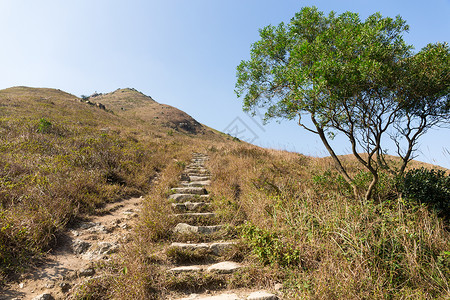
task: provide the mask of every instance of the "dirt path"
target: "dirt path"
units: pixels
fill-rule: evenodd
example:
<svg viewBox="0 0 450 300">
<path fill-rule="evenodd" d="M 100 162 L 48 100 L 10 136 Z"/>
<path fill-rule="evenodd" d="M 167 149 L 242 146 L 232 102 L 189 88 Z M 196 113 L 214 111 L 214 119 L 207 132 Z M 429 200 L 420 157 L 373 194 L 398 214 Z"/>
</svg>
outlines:
<svg viewBox="0 0 450 300">
<path fill-rule="evenodd" d="M 11 284 L 6 290 L 0 291 L 0 299 L 32 299 L 38 296 L 48 294 L 55 299 L 65 299 L 68 291 L 76 285 L 96 275 L 92 264 L 96 261 L 110 259 L 118 250 L 121 245 L 128 242 L 127 237 L 139 212 L 142 201 L 142 198 L 133 198 L 110 204 L 105 207 L 105 214 L 101 216 L 91 216 L 88 221 L 82 222 L 64 232 L 60 240 L 60 245 L 47 256 L 44 263 L 22 276 L 20 283 Z M 43 296 L 36 299 L 53 299 L 49 296 Z"/>
</svg>

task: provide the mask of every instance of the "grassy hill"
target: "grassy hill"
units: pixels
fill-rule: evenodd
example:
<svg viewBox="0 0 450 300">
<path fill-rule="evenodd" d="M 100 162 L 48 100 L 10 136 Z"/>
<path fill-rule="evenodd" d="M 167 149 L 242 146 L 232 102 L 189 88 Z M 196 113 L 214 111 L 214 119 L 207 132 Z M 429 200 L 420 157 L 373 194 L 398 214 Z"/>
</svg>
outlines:
<svg viewBox="0 0 450 300">
<path fill-rule="evenodd" d="M 153 126 L 160 126 L 182 132 L 193 134 L 202 134 L 209 133 L 211 138 L 211 130 L 198 122 L 186 113 L 174 107 L 156 102 L 152 98 L 132 89 L 119 89 L 113 92 L 105 94 L 98 94 L 90 98 L 93 101 L 104 104 L 108 108 L 112 110 L 119 115 L 129 118 L 139 119 Z"/>
<path fill-rule="evenodd" d="M 222 222 L 230 225 L 229 235 L 240 240 L 231 257 L 250 266 L 236 275 L 227 283 L 230 288 L 267 287 L 282 282 L 285 299 L 447 299 L 450 295 L 450 238 L 446 223 L 432 210 L 423 205 L 399 197 L 395 180 L 387 174 L 383 175 L 373 200 L 365 203 L 353 198 L 350 189 L 334 169 L 329 158 L 313 158 L 294 153 L 264 149 L 231 139 L 199 123 L 178 109 L 162 104 L 132 89 L 121 89 L 85 100 L 106 105 L 105 110 L 59 90 L 16 87 L 0 91 L 0 282 L 7 283 L 24 272 L 49 250 L 58 245 L 58 235 L 76 220 L 92 214 L 101 214 L 104 204 L 132 196 L 145 195 L 145 208 L 132 235 L 133 239 L 115 261 L 96 266 L 105 276 L 86 285 L 78 295 L 78 299 L 159 299 L 174 285 L 183 286 L 183 282 L 175 282 L 159 267 L 170 259 L 159 250 L 173 239 L 173 232 L 167 229 L 174 223 L 166 192 L 179 181 L 179 176 L 194 152 L 202 152 L 210 157 L 208 165 L 212 175 L 210 190 L 213 205 Z M 344 160 L 362 187 L 369 182 L 367 176 L 351 158 Z M 192 235 L 192 241 L 202 238 Z"/>
<path fill-rule="evenodd" d="M 127 115 L 127 110 L 123 115 L 88 104 L 77 97 L 59 90 L 40 88 L 14 87 L 0 91 L 0 273 L 4 275 L 15 273 L 34 257 L 43 251 L 50 249 L 55 242 L 55 235 L 76 218 L 99 211 L 104 203 L 116 201 L 124 197 L 146 194 L 155 175 L 176 157 L 189 156 L 193 149 L 186 140 L 191 137 L 177 131 L 169 132 L 165 124 L 153 123 Z M 176 117 L 182 116 L 199 128 L 204 127 L 182 112 L 160 105 L 141 94 L 127 89 L 125 94 L 133 98 L 135 108 L 145 106 L 140 99 L 150 102 L 152 107 L 159 106 L 168 111 L 173 111 Z M 113 94 L 104 96 L 105 103 L 109 104 L 109 98 L 116 99 Z M 204 135 L 196 137 L 200 147 Z M 223 139 L 220 135 L 210 132 L 217 139 Z"/>
</svg>

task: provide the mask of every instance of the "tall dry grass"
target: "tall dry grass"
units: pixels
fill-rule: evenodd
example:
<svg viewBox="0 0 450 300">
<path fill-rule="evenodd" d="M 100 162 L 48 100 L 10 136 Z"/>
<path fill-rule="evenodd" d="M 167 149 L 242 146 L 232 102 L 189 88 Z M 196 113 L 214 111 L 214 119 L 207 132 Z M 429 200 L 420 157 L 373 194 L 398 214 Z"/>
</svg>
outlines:
<svg viewBox="0 0 450 300">
<path fill-rule="evenodd" d="M 218 205 L 222 207 L 229 222 L 242 226 L 241 237 L 252 250 L 252 256 L 247 257 L 251 261 L 257 260 L 261 266 L 277 267 L 282 275 L 287 299 L 447 299 L 450 295 L 449 281 L 450 277 L 450 237 L 442 220 L 423 206 L 408 202 L 396 196 L 394 180 L 385 174 L 377 189 L 376 199 L 365 203 L 354 200 L 350 189 L 334 170 L 329 159 L 310 158 L 289 152 L 268 150 L 237 143 L 233 145 L 226 144 L 213 148 L 209 165 L 213 175 L 212 193 L 219 196 Z M 361 185 L 368 184 L 367 176 L 355 164 L 349 165 Z M 346 164 L 354 164 L 350 159 Z"/>
<path fill-rule="evenodd" d="M 23 271 L 45 252 L 55 246 L 58 233 L 62 231 L 73 221 L 88 214 L 100 213 L 105 203 L 114 202 L 127 197 L 144 195 L 148 193 L 156 176 L 172 163 L 177 154 L 185 148 L 187 136 L 176 132 L 168 136 L 167 129 L 149 125 L 139 120 L 128 119 L 80 102 L 76 97 L 60 91 L 48 89 L 34 89 L 20 87 L 0 91 L 0 283 Z"/>
</svg>

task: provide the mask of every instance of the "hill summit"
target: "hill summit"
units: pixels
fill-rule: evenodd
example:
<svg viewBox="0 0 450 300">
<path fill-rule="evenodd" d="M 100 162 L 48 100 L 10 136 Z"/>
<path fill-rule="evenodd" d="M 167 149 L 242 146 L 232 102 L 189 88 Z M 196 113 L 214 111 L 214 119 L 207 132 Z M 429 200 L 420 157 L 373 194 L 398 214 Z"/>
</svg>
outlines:
<svg viewBox="0 0 450 300">
<path fill-rule="evenodd" d="M 169 105 L 159 103 L 150 97 L 132 88 L 127 88 L 123 89 L 118 89 L 113 92 L 105 94 L 95 94 L 89 97 L 94 102 L 103 104 L 109 109 L 120 115 L 124 115 L 130 117 L 134 117 L 146 122 L 149 122 L 153 125 L 160 125 L 179 131 L 194 134 L 205 133 L 206 127 L 198 122 L 188 114 L 176 108 Z"/>
</svg>

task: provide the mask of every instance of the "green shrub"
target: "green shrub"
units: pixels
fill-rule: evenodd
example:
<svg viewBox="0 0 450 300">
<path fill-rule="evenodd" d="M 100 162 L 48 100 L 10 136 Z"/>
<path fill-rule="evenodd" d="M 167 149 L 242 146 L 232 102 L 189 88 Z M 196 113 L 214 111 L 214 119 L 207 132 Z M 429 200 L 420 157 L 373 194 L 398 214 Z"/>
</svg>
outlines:
<svg viewBox="0 0 450 300">
<path fill-rule="evenodd" d="M 414 169 L 407 172 L 404 176 L 399 179 L 399 189 L 402 193 L 404 198 L 426 204 L 435 209 L 441 215 L 448 219 L 450 216 L 450 176 L 447 176 L 444 171 L 440 170 L 420 168 L 422 169 Z"/>
<path fill-rule="evenodd" d="M 276 233 L 256 227 L 255 225 L 249 224 L 243 225 L 243 237 L 246 244 L 251 248 L 253 253 L 258 257 L 262 264 L 267 265 L 272 265 L 277 264 L 281 266 L 289 266 L 298 265 L 300 262 L 300 251 L 295 246 L 288 242 L 283 240 L 283 237 Z"/>
<path fill-rule="evenodd" d="M 41 118 L 39 121 L 38 127 L 37 131 L 40 133 L 48 133 L 51 127 L 52 127 L 52 123 L 45 119 L 46 118 Z"/>
</svg>

